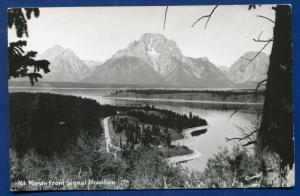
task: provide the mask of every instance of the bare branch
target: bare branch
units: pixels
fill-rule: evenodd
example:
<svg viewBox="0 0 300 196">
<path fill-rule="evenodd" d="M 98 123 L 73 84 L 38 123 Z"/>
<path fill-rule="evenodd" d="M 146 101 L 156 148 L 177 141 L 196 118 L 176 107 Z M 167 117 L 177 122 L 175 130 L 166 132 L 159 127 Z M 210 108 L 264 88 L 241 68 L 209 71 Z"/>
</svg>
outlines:
<svg viewBox="0 0 300 196">
<path fill-rule="evenodd" d="M 198 22 L 204 18 L 209 17 L 209 15 L 205 15 L 199 18 L 192 24 L 191 28 L 193 28 Z"/>
<path fill-rule="evenodd" d="M 238 125 L 234 124 L 235 127 L 240 130 L 240 132 L 242 136 L 246 136 L 250 133 L 252 129 L 250 129 L 246 127 L 242 127 Z"/>
<path fill-rule="evenodd" d="M 238 112 L 250 102 L 250 99 L 249 99 L 244 103 L 246 104 L 242 104 L 235 110 L 233 112 L 229 117 L 230 120 L 237 112 Z M 265 80 L 260 81 L 257 85 L 255 89 L 254 93 L 257 94 L 257 92 L 261 85 L 263 85 L 263 83 L 267 81 L 267 79 L 263 79 Z M 261 51 L 257 53 L 253 59 L 249 59 L 242 57 L 240 58 L 243 59 L 244 59 L 250 62 L 254 60 L 259 54 Z"/>
<path fill-rule="evenodd" d="M 250 100 L 251 99 L 247 100 L 248 101 L 244 104 L 242 104 L 229 116 L 229 120 L 230 119 L 241 109 L 247 105 L 247 104 Z"/>
<path fill-rule="evenodd" d="M 249 99 L 244 103 L 246 104 L 242 104 L 235 110 L 233 112 L 229 117 L 229 119 L 230 119 L 238 112 L 244 107 L 252 100 L 250 99 Z M 254 92 L 256 95 L 257 93 L 257 92 L 260 86 L 264 84 L 263 83 L 267 81 L 267 79 L 264 80 L 258 83 Z M 244 59 L 250 62 L 254 60 L 259 54 L 261 51 L 256 55 L 255 55 L 254 59 L 249 59 L 242 57 L 240 58 L 243 59 Z"/>
<path fill-rule="evenodd" d="M 245 147 L 248 146 L 252 144 L 257 144 L 257 141 L 250 141 L 247 143 L 242 145 Z"/>
<path fill-rule="evenodd" d="M 207 18 L 205 25 L 205 30 L 211 17 L 218 6 L 217 4 L 212 10 L 210 14 L 206 15 L 203 16 L 197 19 L 191 26 L 192 29 L 199 21 L 200 21 L 205 18 Z"/>
<path fill-rule="evenodd" d="M 239 58 L 249 61 L 252 60 L 244 57 L 241 57 Z"/>
<path fill-rule="evenodd" d="M 262 30 L 257 39 L 253 38 L 253 41 L 258 42 L 270 42 L 274 40 L 274 38 L 268 39 L 269 40 L 264 40 L 260 39 L 261 36 L 263 32 Z"/>
<path fill-rule="evenodd" d="M 260 37 L 263 33 L 263 32 L 262 30 L 258 37 L 258 41 L 260 38 Z"/>
<path fill-rule="evenodd" d="M 248 138 L 258 131 L 259 130 L 255 130 L 253 131 L 247 135 L 243 137 L 228 138 L 226 136 L 226 140 L 227 142 L 232 140 L 236 140 L 240 141 L 244 140 Z"/>
<path fill-rule="evenodd" d="M 241 138 L 240 137 L 228 138 L 226 136 L 225 140 L 226 138 L 226 142 L 234 140 L 239 140 L 239 142 Z"/>
<path fill-rule="evenodd" d="M 257 15 L 257 17 L 260 17 L 266 19 L 271 22 L 274 23 L 275 23 L 275 21 L 265 16 L 261 15 Z"/>
<path fill-rule="evenodd" d="M 164 20 L 163 29 L 165 30 L 166 21 L 167 17 L 168 7 L 167 5 L 165 11 L 164 16 Z"/>
<path fill-rule="evenodd" d="M 253 60 L 255 60 L 258 55 L 273 41 L 273 39 L 269 39 L 271 40 L 268 40 L 264 46 L 258 51 L 260 52 L 256 52 L 258 53 L 252 58 L 251 59 L 243 58 L 241 58 L 249 61 L 249 65 Z"/>
<path fill-rule="evenodd" d="M 265 79 L 261 81 L 257 84 L 255 91 L 255 94 L 257 94 L 257 92 L 261 85 L 263 85 L 264 82 L 267 82 L 267 79 Z"/>
<path fill-rule="evenodd" d="M 255 39 L 254 37 L 253 41 L 258 42 L 271 42 L 275 39 L 272 38 L 267 40 Z"/>
</svg>

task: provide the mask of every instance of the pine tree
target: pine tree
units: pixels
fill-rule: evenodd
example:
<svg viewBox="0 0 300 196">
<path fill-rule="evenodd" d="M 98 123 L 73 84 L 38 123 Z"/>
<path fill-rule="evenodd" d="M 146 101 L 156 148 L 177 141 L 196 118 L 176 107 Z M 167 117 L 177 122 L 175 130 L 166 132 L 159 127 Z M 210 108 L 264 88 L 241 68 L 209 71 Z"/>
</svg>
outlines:
<svg viewBox="0 0 300 196">
<path fill-rule="evenodd" d="M 50 72 L 49 66 L 50 62 L 46 60 L 35 60 L 37 52 L 33 51 L 29 51 L 27 52 L 23 50 L 23 47 L 27 45 L 27 41 L 19 40 L 20 41 L 10 43 L 8 48 L 9 62 L 9 75 L 8 73 L 9 78 L 28 77 L 32 86 L 40 78 L 43 76 L 39 73 L 41 69 L 45 73 Z M 24 8 L 25 16 L 22 8 L 12 8 L 8 10 L 8 27 L 10 28 L 15 27 L 17 37 L 21 39 L 24 35 L 27 37 L 29 36 L 28 31 L 27 20 L 30 20 L 32 13 L 35 17 L 39 17 L 40 12 L 38 8 Z"/>
<path fill-rule="evenodd" d="M 268 76 L 266 88 L 265 99 L 263 110 L 263 114 L 261 126 L 258 135 L 258 144 L 257 146 L 258 154 L 261 154 L 265 150 L 278 153 L 282 160 L 282 167 L 288 165 L 292 166 L 294 162 L 293 115 L 292 76 L 292 57 L 291 34 L 291 7 L 288 5 L 278 5 L 274 8 L 276 17 L 274 30 L 273 31 L 273 45 L 270 57 L 270 63 L 268 72 Z"/>
</svg>

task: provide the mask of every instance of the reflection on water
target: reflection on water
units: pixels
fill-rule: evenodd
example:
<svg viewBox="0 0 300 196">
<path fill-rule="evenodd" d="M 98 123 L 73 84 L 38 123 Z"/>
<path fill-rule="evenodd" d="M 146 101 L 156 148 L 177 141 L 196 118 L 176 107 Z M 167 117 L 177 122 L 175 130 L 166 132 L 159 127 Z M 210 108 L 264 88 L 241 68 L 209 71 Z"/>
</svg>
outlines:
<svg viewBox="0 0 300 196">
<path fill-rule="evenodd" d="M 202 155 L 199 159 L 193 160 L 182 165 L 192 169 L 200 171 L 204 169 L 208 158 L 215 153 L 219 152 L 221 148 L 226 147 L 230 148 L 235 144 L 232 142 L 226 142 L 225 137 L 234 137 L 239 136 L 239 129 L 238 127 L 247 129 L 252 127 L 252 121 L 256 118 L 256 114 L 252 112 L 237 112 L 231 119 L 230 116 L 235 108 L 229 109 L 227 105 L 225 110 L 219 107 L 215 108 L 202 103 L 167 102 L 161 101 L 153 101 L 155 102 L 140 100 L 116 100 L 103 97 L 104 95 L 108 95 L 117 89 L 42 89 L 32 88 L 26 89 L 10 88 L 10 92 L 18 92 L 23 91 L 36 92 L 47 92 L 85 97 L 97 100 L 100 104 L 106 104 L 126 106 L 139 106 L 149 104 L 161 109 L 166 109 L 183 114 L 189 114 L 191 111 L 194 115 L 198 115 L 202 118 L 206 119 L 209 125 L 210 125 L 206 133 L 194 138 L 189 145 L 193 149 L 199 151 Z"/>
</svg>

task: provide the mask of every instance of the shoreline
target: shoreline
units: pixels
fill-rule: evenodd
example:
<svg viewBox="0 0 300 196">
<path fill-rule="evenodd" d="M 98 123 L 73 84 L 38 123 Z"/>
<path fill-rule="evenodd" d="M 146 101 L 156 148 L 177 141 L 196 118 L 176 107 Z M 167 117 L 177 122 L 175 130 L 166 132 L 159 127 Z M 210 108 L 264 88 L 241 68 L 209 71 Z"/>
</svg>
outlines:
<svg viewBox="0 0 300 196">
<path fill-rule="evenodd" d="M 194 151 L 190 154 L 184 155 L 180 155 L 167 158 L 163 159 L 166 160 L 168 163 L 175 164 L 190 161 L 201 157 L 202 154 L 199 152 L 193 149 L 190 150 Z M 107 152 L 110 153 L 114 154 L 116 156 L 110 149 L 112 148 L 117 150 L 121 150 L 120 149 L 112 144 L 111 140 L 110 133 L 108 125 L 109 122 L 107 121 L 112 117 L 107 117 L 103 119 L 102 119 L 105 137 L 106 149 Z M 203 129 L 208 127 L 208 125 L 205 125 L 205 126 L 190 128 L 185 129 L 183 130 L 183 134 L 184 138 L 182 139 L 172 141 L 172 143 L 176 143 L 177 145 L 182 141 L 188 142 L 188 141 L 192 139 L 186 134 L 190 134 L 191 130 L 191 129 L 195 129 L 199 128 Z"/>
<path fill-rule="evenodd" d="M 209 125 L 203 125 L 205 126 L 194 127 L 188 128 L 183 130 L 183 135 L 184 137 L 185 138 L 172 141 L 172 144 L 175 145 L 184 145 L 186 146 L 193 151 L 193 153 L 186 155 L 177 156 L 166 158 L 165 160 L 170 163 L 174 164 L 186 162 L 196 159 L 200 158 L 202 155 L 200 152 L 193 149 L 189 146 L 186 144 L 189 142 L 193 139 L 193 135 L 192 137 L 191 132 L 198 130 L 208 129 Z"/>
<path fill-rule="evenodd" d="M 192 160 L 200 158 L 203 155 L 200 152 L 193 150 L 193 153 L 187 155 L 175 156 L 164 159 L 169 163 L 172 164 L 184 163 L 185 162 L 192 161 Z"/>
<path fill-rule="evenodd" d="M 8 89 L 23 89 L 38 90 L 36 89 L 41 90 L 96 90 L 100 89 L 109 90 L 121 89 L 123 88 L 111 87 L 91 87 L 87 88 L 83 87 L 26 87 L 18 86 L 20 87 L 16 86 L 9 86 Z"/>
<path fill-rule="evenodd" d="M 169 99 L 151 98 L 147 98 L 129 97 L 121 97 L 107 96 L 103 96 L 103 98 L 113 99 L 118 100 L 127 100 L 144 101 L 155 101 L 160 102 L 158 101 L 167 102 L 172 102 L 189 103 L 196 103 L 213 104 L 219 104 L 236 105 L 263 105 L 263 103 L 261 102 L 235 102 L 225 101 L 227 102 L 221 101 L 217 101 L 199 100 L 193 100 L 175 99 Z"/>
</svg>

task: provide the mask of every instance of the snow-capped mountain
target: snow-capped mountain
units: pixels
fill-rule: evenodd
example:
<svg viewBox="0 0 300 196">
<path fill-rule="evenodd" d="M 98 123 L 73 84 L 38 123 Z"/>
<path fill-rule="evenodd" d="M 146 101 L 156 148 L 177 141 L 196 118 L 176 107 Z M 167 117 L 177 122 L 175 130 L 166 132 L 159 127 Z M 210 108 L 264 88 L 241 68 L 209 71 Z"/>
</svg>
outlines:
<svg viewBox="0 0 300 196">
<path fill-rule="evenodd" d="M 118 51 L 112 58 L 117 58 L 127 56 L 132 56 L 140 58 L 150 65 L 152 68 L 162 76 L 167 76 L 170 72 L 174 70 L 176 66 L 173 59 L 181 61 L 183 60 L 183 56 L 181 52 L 174 41 L 166 39 L 163 35 L 159 34 L 155 34 L 145 33 L 140 38 L 138 41 L 132 41 L 126 49 Z"/>
<path fill-rule="evenodd" d="M 237 61 L 233 63 L 228 71 L 228 78 L 233 82 L 237 84 L 252 84 L 257 85 L 255 84 L 267 78 L 267 74 L 269 63 L 269 57 L 266 53 L 261 52 L 250 64 L 248 59 L 252 59 L 257 53 L 257 52 L 252 51 L 246 53 L 240 58 Z"/>
<path fill-rule="evenodd" d="M 44 75 L 44 80 L 51 81 L 55 81 L 74 82 L 78 81 L 84 78 L 91 73 L 91 68 L 88 67 L 72 50 L 63 48 L 63 47 L 57 45 L 50 48 L 40 55 L 37 57 L 40 59 L 45 59 L 51 62 L 50 67 L 49 67 L 51 71 L 47 74 Z"/>
<path fill-rule="evenodd" d="M 82 82 L 94 83 L 115 84 L 142 84 L 140 85 L 147 84 L 164 84 L 158 73 L 153 70 L 146 62 L 139 58 L 131 56 L 126 57 L 112 58 L 103 63 L 103 64 L 95 69 L 91 75 L 82 80 Z"/>
<path fill-rule="evenodd" d="M 121 84 L 165 84 L 180 87 L 227 87 L 230 83 L 226 76 L 212 63 L 206 58 L 200 58 L 196 59 L 184 56 L 174 41 L 170 39 L 166 39 L 163 35 L 157 34 L 145 33 L 137 40 L 130 43 L 127 48 L 120 50 L 100 66 L 95 69 L 92 74 L 81 81 L 88 82 L 110 83 Z"/>
<path fill-rule="evenodd" d="M 98 83 L 109 84 L 158 85 L 166 85 L 176 87 L 227 87 L 249 87 L 249 85 L 255 86 L 256 83 L 266 78 L 267 71 L 269 63 L 269 55 L 262 53 L 251 63 L 244 59 L 251 59 L 258 52 L 247 52 L 229 67 L 217 67 L 205 57 L 199 58 L 193 58 L 184 56 L 175 41 L 166 38 L 160 34 L 145 33 L 137 40 L 132 42 L 124 49 L 118 51 L 110 58 L 103 63 L 97 61 L 87 60 L 81 60 L 72 50 L 57 46 L 52 47 L 39 56 L 40 59 L 46 59 L 50 61 L 50 73 L 44 75 L 44 79 L 49 81 Z"/>
<path fill-rule="evenodd" d="M 97 67 L 102 65 L 104 63 L 100 61 L 90 60 L 82 60 L 83 62 L 84 63 L 91 69 L 93 70 Z"/>
</svg>

